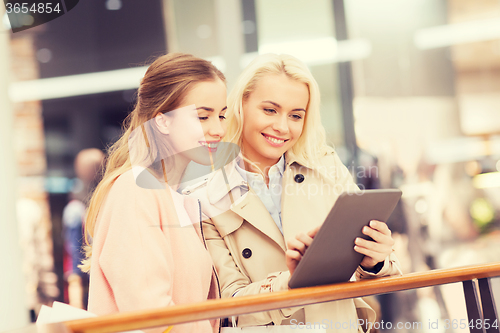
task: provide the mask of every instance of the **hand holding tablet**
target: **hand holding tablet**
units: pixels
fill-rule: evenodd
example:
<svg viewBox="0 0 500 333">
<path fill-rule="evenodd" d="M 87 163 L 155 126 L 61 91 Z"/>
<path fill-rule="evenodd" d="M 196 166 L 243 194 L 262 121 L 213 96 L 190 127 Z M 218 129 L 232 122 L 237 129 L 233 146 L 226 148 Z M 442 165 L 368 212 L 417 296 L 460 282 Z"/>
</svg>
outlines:
<svg viewBox="0 0 500 333">
<path fill-rule="evenodd" d="M 392 234 L 386 223 L 380 221 L 372 220 L 368 226 L 363 227 L 362 233 L 370 237 L 374 241 L 367 240 L 359 237 L 355 239 L 355 243 L 354 250 L 357 252 L 365 255 L 360 264 L 364 269 L 371 269 L 380 262 L 384 261 L 387 256 L 392 252 L 392 248 L 395 243 L 391 235 Z"/>
<path fill-rule="evenodd" d="M 356 238 L 354 249 L 357 252 L 365 255 L 360 265 L 365 269 L 371 269 L 384 260 L 392 251 L 392 247 L 395 243 L 391 235 L 392 233 L 385 222 L 371 220 L 368 226 L 363 227 L 362 233 L 370 237 L 375 241 L 366 240 L 362 238 Z M 312 244 L 313 239 L 319 230 L 319 226 L 305 233 L 301 233 L 287 242 L 286 263 L 291 275 L 299 263 L 308 247 Z"/>
<path fill-rule="evenodd" d="M 321 226 L 299 235 L 287 242 L 286 264 L 292 275 L 289 282 L 289 288 L 296 288 L 335 283 L 348 281 L 360 263 L 365 270 L 371 270 L 391 253 L 394 243 L 390 230 L 384 222 L 388 219 L 402 194 L 400 190 L 368 190 L 361 193 L 342 193 L 337 200 L 325 221 Z"/>
</svg>

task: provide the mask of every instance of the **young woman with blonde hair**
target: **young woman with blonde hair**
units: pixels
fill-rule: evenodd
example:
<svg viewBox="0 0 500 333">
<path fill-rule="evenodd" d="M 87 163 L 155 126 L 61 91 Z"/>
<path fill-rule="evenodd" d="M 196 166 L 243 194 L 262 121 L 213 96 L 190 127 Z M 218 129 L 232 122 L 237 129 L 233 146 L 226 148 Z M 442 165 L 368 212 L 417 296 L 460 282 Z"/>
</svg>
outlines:
<svg viewBox="0 0 500 333">
<path fill-rule="evenodd" d="M 208 298 L 218 298 L 217 283 L 213 281 L 212 261 L 201 239 L 199 202 L 175 192 L 188 163 L 193 160 L 198 163 L 210 164 L 210 156 L 225 133 L 226 88 L 224 75 L 209 62 L 186 54 L 167 54 L 156 59 L 149 67 L 139 86 L 136 105 L 125 123 L 125 133 L 110 149 L 104 176 L 92 195 L 85 225 L 86 234 L 92 236 L 92 245 L 87 242 L 86 259 L 81 267 L 90 272 L 89 311 L 99 315 L 204 301 Z M 172 332 L 215 332 L 219 323 L 206 321 L 175 326 Z"/>
<path fill-rule="evenodd" d="M 243 71 L 228 98 L 228 132 L 225 139 L 240 146 L 242 153 L 241 159 L 214 173 L 207 182 L 188 188 L 184 193 L 190 193 L 201 200 L 205 223 L 203 227 L 207 246 L 212 256 L 220 281 L 222 297 L 236 297 L 288 289 L 289 278 L 333 204 L 341 192 L 359 190 L 350 174 L 333 149 L 326 144 L 325 133 L 320 117 L 320 95 L 318 86 L 307 67 L 293 56 L 268 54 L 259 56 Z M 290 309 L 284 309 L 240 316 L 232 321 L 239 326 L 264 325 L 281 325 L 329 321 L 328 332 L 335 331 L 335 323 L 348 326 L 343 332 L 355 332 L 364 329 L 356 324 L 359 317 L 374 322 L 374 311 L 361 299 L 350 299 Z M 398 274 L 397 260 L 392 253 L 393 240 L 386 223 L 373 220 L 363 232 L 373 238 L 374 242 L 357 239 L 353 247 L 365 256 L 356 273 L 357 278 L 370 278 L 394 274 Z"/>
</svg>

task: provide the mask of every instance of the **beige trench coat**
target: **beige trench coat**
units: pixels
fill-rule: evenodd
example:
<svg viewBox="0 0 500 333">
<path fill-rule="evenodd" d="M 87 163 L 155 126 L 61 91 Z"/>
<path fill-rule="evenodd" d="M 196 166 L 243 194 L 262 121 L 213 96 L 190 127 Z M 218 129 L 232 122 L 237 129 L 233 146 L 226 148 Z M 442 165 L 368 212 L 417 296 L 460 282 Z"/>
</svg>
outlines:
<svg viewBox="0 0 500 333">
<path fill-rule="evenodd" d="M 301 232 L 305 232 L 322 223 L 341 192 L 346 191 L 354 191 L 358 189 L 346 167 L 342 163 L 335 152 L 323 157 L 321 167 L 314 169 L 306 166 L 289 153 L 285 155 L 286 165 L 282 181 L 281 212 L 283 235 L 279 230 L 271 216 L 255 192 L 251 188 L 246 194 L 241 188 L 248 189 L 248 185 L 232 164 L 225 166 L 226 178 L 220 169 L 212 174 L 208 180 L 185 189 L 182 193 L 194 196 L 200 200 L 204 217 L 203 230 L 207 246 L 215 265 L 219 280 L 222 297 L 242 296 L 286 290 L 290 274 L 285 263 L 286 241 Z M 371 322 L 375 322 L 375 313 L 362 299 L 358 298 L 305 306 L 298 308 L 284 309 L 239 316 L 237 320 L 238 326 L 267 325 L 272 323 L 279 325 L 305 323 L 320 323 L 328 328 L 327 332 L 362 332 L 361 327 L 356 327 L 358 318 Z M 355 274 L 357 279 L 399 274 L 397 258 L 392 254 L 387 258 L 381 271 L 375 275 L 358 268 Z"/>
</svg>

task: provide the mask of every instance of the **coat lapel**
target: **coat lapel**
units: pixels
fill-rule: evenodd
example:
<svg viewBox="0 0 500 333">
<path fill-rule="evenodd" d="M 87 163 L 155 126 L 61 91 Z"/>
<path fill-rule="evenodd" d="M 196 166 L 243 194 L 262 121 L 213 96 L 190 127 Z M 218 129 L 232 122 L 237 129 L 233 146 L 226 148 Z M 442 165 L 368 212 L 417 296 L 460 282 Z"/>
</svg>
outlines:
<svg viewBox="0 0 500 333">
<path fill-rule="evenodd" d="M 308 209 L 301 209 L 306 203 L 304 197 L 297 197 L 295 189 L 291 194 L 286 194 L 290 191 L 283 191 L 281 199 L 281 212 L 283 232 L 285 240 L 295 237 L 299 233 L 304 231 L 304 225 L 306 224 L 307 218 L 304 213 L 307 211 L 311 213 Z M 289 187 L 296 187 L 299 185 L 294 182 L 293 178 L 295 174 L 290 167 L 286 167 L 282 182 L 283 188 L 286 189 Z"/>
<path fill-rule="evenodd" d="M 211 204 L 220 208 L 220 214 L 216 217 L 218 228 L 222 229 L 225 234 L 232 232 L 240 227 L 241 223 L 245 220 L 274 241 L 286 252 L 286 246 L 283 236 L 273 219 L 256 193 L 249 187 L 247 182 L 236 169 L 233 161 L 222 169 L 217 171 L 208 182 L 208 188 L 209 200 Z M 241 195 L 241 187 L 249 189 L 247 193 Z M 233 213 L 237 214 L 238 218 L 235 217 Z"/>
<path fill-rule="evenodd" d="M 313 196 L 313 202 L 308 201 L 312 198 L 308 194 L 308 185 L 310 181 L 308 172 L 311 167 L 305 160 L 298 157 L 288 150 L 285 154 L 286 165 L 282 181 L 282 186 L 283 190 L 281 198 L 281 213 L 283 228 L 283 233 L 285 241 L 291 238 L 302 232 L 306 232 L 313 228 L 309 222 L 314 221 L 314 216 L 317 212 L 315 202 L 319 199 Z M 302 183 L 298 183 L 293 179 L 298 173 L 305 177 Z"/>
<path fill-rule="evenodd" d="M 310 191 L 319 189 L 322 184 L 315 181 L 313 173 L 310 169 L 304 167 L 296 168 L 296 165 L 290 165 L 288 164 L 283 177 L 283 191 L 281 199 L 281 204 L 283 231 L 285 241 L 293 237 L 302 232 L 307 232 L 323 222 L 329 209 L 329 196 L 325 195 L 312 195 Z M 304 178 L 301 183 L 297 183 L 294 178 L 297 174 L 301 174 Z"/>
<path fill-rule="evenodd" d="M 284 238 L 273 219 L 260 199 L 254 191 L 250 188 L 248 192 L 244 195 L 231 206 L 231 210 L 273 240 L 286 252 L 286 248 Z"/>
</svg>

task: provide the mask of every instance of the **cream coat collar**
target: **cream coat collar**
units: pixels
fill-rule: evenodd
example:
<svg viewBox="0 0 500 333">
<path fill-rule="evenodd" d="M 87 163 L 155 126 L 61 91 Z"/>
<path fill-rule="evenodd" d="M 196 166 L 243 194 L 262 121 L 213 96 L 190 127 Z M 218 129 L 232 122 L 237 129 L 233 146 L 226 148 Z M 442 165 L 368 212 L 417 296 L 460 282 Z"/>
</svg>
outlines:
<svg viewBox="0 0 500 333">
<path fill-rule="evenodd" d="M 207 193 L 210 202 L 213 206 L 236 188 L 242 186 L 248 187 L 248 183 L 246 177 L 242 176 L 236 169 L 235 165 L 238 158 L 236 158 L 230 163 L 218 170 L 208 179 L 207 188 Z M 291 152 L 285 152 L 285 162 L 286 160 L 285 171 L 290 166 L 296 163 L 307 168 L 311 169 L 313 166 L 302 159 L 297 157 Z"/>
</svg>

